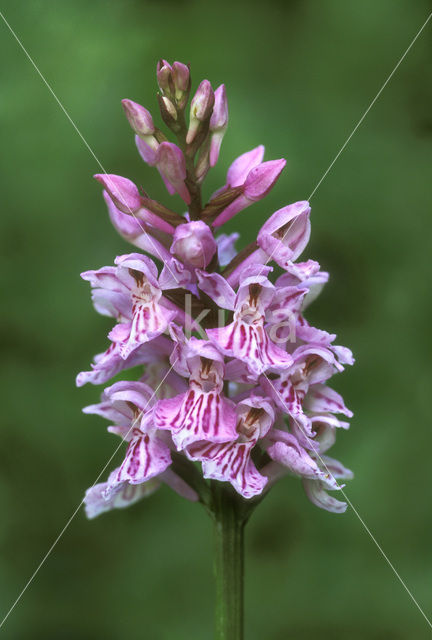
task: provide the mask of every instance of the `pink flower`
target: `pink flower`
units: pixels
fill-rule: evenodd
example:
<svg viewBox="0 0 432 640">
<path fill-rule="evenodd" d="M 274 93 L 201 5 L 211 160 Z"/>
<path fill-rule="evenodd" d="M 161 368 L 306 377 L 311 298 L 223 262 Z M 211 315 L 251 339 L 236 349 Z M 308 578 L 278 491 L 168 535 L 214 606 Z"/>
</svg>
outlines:
<svg viewBox="0 0 432 640">
<path fill-rule="evenodd" d="M 201 277 L 201 286 L 210 296 L 217 300 L 220 306 L 225 306 L 234 310 L 234 321 L 226 327 L 209 329 L 207 333 L 211 341 L 217 345 L 225 355 L 237 358 L 245 362 L 250 370 L 258 376 L 269 368 L 278 368 L 287 369 L 292 363 L 292 357 L 272 342 L 265 328 L 265 313 L 274 295 L 274 288 L 265 275 L 255 275 L 256 269 L 245 270 L 237 295 L 233 293 L 218 295 L 217 284 L 221 285 L 221 277 L 213 276 Z M 229 286 L 226 282 L 225 287 Z"/>
<path fill-rule="evenodd" d="M 223 377 L 224 371 L 223 358 L 217 350 L 205 341 L 192 338 L 185 347 L 184 361 L 176 365 L 180 372 L 189 376 L 189 391 L 173 398 L 159 401 L 155 411 L 155 423 L 158 429 L 166 429 L 171 431 L 173 440 L 178 450 L 182 450 L 190 444 L 202 440 L 210 442 L 228 442 L 236 438 L 236 416 L 233 403 L 226 399 L 223 393 Z"/>
<path fill-rule="evenodd" d="M 130 484 L 140 484 L 164 472 L 171 464 L 171 456 L 169 448 L 158 435 L 153 421 L 154 401 L 154 392 L 149 386 L 142 382 L 117 382 L 102 393 L 102 403 L 84 408 L 84 412 L 97 414 L 115 423 L 107 429 L 119 435 L 128 443 L 125 459 L 121 465 L 111 477 L 106 488 L 107 494 L 118 485 L 126 482 Z"/>
<path fill-rule="evenodd" d="M 92 297 L 95 309 L 104 315 L 115 317 L 119 321 L 109 334 L 110 339 L 119 346 L 119 354 L 124 360 L 140 345 L 162 334 L 177 314 L 176 308 L 167 301 L 163 305 L 162 291 L 158 283 L 156 266 L 150 259 L 140 254 L 130 254 L 116 258 L 117 267 L 105 267 L 96 271 L 83 272 L 82 276 L 85 280 L 89 280 L 92 286 Z"/>
<path fill-rule="evenodd" d="M 310 211 L 309 203 L 305 201 L 290 205 L 279 210 L 270 217 L 258 233 L 258 244 L 276 263 L 285 268 L 301 254 L 308 242 L 310 234 L 310 223 L 309 219 Z"/>
<path fill-rule="evenodd" d="M 268 399 L 257 396 L 250 396 L 237 405 L 237 437 L 235 441 L 222 444 L 216 444 L 205 441 L 190 445 L 187 449 L 187 454 L 190 459 L 201 461 L 204 477 L 217 480 L 230 482 L 236 491 L 246 499 L 260 494 L 267 483 L 267 478 L 259 473 L 251 458 L 252 451 L 259 439 L 263 438 L 269 430 L 274 420 L 274 411 Z"/>
</svg>

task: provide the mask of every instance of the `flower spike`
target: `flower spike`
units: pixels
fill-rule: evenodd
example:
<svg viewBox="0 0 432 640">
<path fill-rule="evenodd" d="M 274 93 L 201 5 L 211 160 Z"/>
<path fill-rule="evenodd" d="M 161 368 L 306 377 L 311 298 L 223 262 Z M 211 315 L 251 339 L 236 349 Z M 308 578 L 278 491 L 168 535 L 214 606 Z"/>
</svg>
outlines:
<svg viewBox="0 0 432 640">
<path fill-rule="evenodd" d="M 92 366 L 77 375 L 76 385 L 105 384 L 120 374 L 126 378 L 103 389 L 100 401 L 83 410 L 109 420 L 108 431 L 120 437 L 124 445 L 123 459 L 105 481 L 86 491 L 85 506 L 88 517 L 131 505 L 166 484 L 185 499 L 201 502 L 214 515 L 225 496 L 246 518 L 254 504 L 285 474 L 300 478 L 309 501 L 320 508 L 335 513 L 344 513 L 347 503 L 334 497 L 354 474 L 341 463 L 327 455 L 339 434 L 347 431 L 352 413 L 329 380 L 355 362 L 351 350 L 336 343 L 336 335 L 311 325 L 307 318 L 309 305 L 314 302 L 330 276 L 310 257 L 299 262 L 311 235 L 310 206 L 306 200 L 283 206 L 263 220 L 254 240 L 245 246 L 238 231 L 221 232 L 220 228 L 238 213 L 269 195 L 286 164 L 285 158 L 265 160 L 262 144 L 237 157 L 228 168 L 224 184 L 205 202 L 201 190 L 208 172 L 216 165 L 228 123 L 228 105 L 223 83 L 214 92 L 209 79 L 202 80 L 191 98 L 189 120 L 186 109 L 191 89 L 190 65 L 161 59 L 157 64 L 158 102 L 170 139 L 157 127 L 148 109 L 129 99 L 121 102 L 135 136 L 136 146 L 148 172 L 153 168 L 160 173 L 169 195 L 178 194 L 185 204 L 175 212 L 126 178 L 112 174 L 97 174 L 112 224 L 123 239 L 135 246 L 134 252 L 118 256 L 110 266 L 83 271 L 82 278 L 90 284 L 94 310 L 112 320 L 108 348 L 94 357 Z"/>
</svg>

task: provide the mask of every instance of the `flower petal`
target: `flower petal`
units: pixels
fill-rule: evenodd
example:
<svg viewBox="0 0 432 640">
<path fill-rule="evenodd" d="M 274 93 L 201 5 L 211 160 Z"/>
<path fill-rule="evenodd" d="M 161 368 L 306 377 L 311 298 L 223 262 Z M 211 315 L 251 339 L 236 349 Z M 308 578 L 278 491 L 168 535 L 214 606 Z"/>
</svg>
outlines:
<svg viewBox="0 0 432 640">
<path fill-rule="evenodd" d="M 245 498 L 249 499 L 260 494 L 269 480 L 258 472 L 250 457 L 255 441 L 220 444 L 198 443 L 189 447 L 187 453 L 192 460 L 198 460 L 202 462 L 203 473 L 205 478 L 230 482 L 236 491 Z"/>
<path fill-rule="evenodd" d="M 335 513 L 344 513 L 347 508 L 347 503 L 338 500 L 330 496 L 325 490 L 325 486 L 320 480 L 303 479 L 303 486 L 307 496 L 313 504 L 325 510 Z"/>
<path fill-rule="evenodd" d="M 236 424 L 236 415 L 233 404 L 217 393 L 201 393 L 192 389 L 185 393 L 171 399 L 161 400 L 155 408 L 155 426 L 160 429 L 167 429 L 171 431 L 173 440 L 178 450 L 182 450 L 191 443 L 202 440 L 213 442 L 225 442 L 237 439 Z"/>
<path fill-rule="evenodd" d="M 148 482 L 138 485 L 132 485 L 125 483 L 116 487 L 116 491 L 112 492 L 108 499 L 105 498 L 108 483 L 102 483 L 95 485 L 87 490 L 85 496 L 84 501 L 86 514 L 89 519 L 95 518 L 102 513 L 117 508 L 123 508 L 127 507 L 141 499 L 150 495 L 156 491 L 160 486 L 160 481 L 155 478 Z"/>
</svg>

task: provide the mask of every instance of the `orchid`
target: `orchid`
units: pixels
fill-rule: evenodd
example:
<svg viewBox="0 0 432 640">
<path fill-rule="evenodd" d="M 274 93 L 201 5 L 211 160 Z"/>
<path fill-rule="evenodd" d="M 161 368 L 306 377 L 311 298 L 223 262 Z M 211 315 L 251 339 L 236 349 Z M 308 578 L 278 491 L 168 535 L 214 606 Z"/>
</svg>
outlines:
<svg viewBox="0 0 432 640">
<path fill-rule="evenodd" d="M 239 233 L 221 233 L 219 227 L 268 194 L 275 185 L 285 165 L 285 159 L 265 160 L 263 145 L 242 154 L 228 168 L 225 184 L 203 203 L 202 184 L 209 170 L 216 165 L 229 118 L 225 85 L 214 90 L 208 80 L 202 80 L 192 99 L 188 118 L 186 111 L 191 85 L 189 66 L 162 60 L 157 65 L 158 98 L 162 119 L 175 138 L 173 143 L 156 125 L 148 109 L 131 100 L 123 100 L 123 108 L 136 138 L 138 152 L 146 164 L 157 169 L 170 195 L 178 194 L 189 210 L 182 214 L 153 199 L 127 178 L 110 174 L 97 174 L 114 228 L 136 248 L 130 254 L 118 256 L 110 266 L 84 271 L 81 277 L 89 283 L 95 311 L 111 319 L 108 350 L 96 356 L 90 370 L 79 373 L 76 384 L 104 384 L 131 368 L 126 380 L 117 379 L 102 392 L 100 403 L 84 408 L 85 413 L 97 414 L 110 421 L 108 429 L 125 443 L 124 460 L 103 483 L 90 487 L 84 501 L 88 517 L 131 505 L 166 483 L 184 498 L 202 503 L 217 524 L 218 638 L 241 638 L 242 619 L 238 577 L 243 527 L 253 509 L 281 477 L 289 475 L 301 480 L 310 502 L 327 511 L 342 513 L 348 505 L 327 492 L 341 492 L 340 480 L 350 479 L 353 473 L 325 453 L 335 442 L 337 430 L 350 426 L 342 417 L 352 417 L 341 396 L 326 384 L 332 376 L 355 362 L 349 349 L 335 344 L 336 335 L 310 325 L 303 315 L 329 278 L 315 260 L 298 261 L 310 238 L 310 205 L 304 200 L 278 209 L 258 230 L 256 242 L 238 251 Z"/>
</svg>

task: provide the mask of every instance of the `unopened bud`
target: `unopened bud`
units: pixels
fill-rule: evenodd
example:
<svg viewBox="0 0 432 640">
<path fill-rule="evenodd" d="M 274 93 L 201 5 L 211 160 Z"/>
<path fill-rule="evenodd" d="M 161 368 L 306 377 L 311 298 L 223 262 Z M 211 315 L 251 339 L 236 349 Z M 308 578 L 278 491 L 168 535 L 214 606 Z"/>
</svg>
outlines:
<svg viewBox="0 0 432 640">
<path fill-rule="evenodd" d="M 157 79 L 158 85 L 162 93 L 170 97 L 174 97 L 175 90 L 173 81 L 172 76 L 172 67 L 166 60 L 162 59 L 157 62 Z"/>
<path fill-rule="evenodd" d="M 190 85 L 191 83 L 189 66 L 177 61 L 172 64 L 172 77 L 175 89 L 175 98 L 179 109 L 184 109 L 187 102 L 190 91 Z"/>
<path fill-rule="evenodd" d="M 267 161 L 253 168 L 249 173 L 244 184 L 244 194 L 249 200 L 256 201 L 264 198 L 273 187 L 286 164 L 286 159 L 278 159 L 280 160 Z"/>
<path fill-rule="evenodd" d="M 242 194 L 217 216 L 213 222 L 213 226 L 217 227 L 223 224 L 239 212 L 267 195 L 276 182 L 286 163 L 287 162 L 282 159 L 262 163 L 250 170 L 243 185 Z"/>
<path fill-rule="evenodd" d="M 261 165 L 264 155 L 264 146 L 260 145 L 236 158 L 229 168 L 227 174 L 227 186 L 234 187 L 242 186 L 244 183 L 250 171 L 256 166 Z"/>
<path fill-rule="evenodd" d="M 186 173 L 186 165 L 184 156 L 181 150 L 174 143 L 166 142 L 162 142 L 159 146 L 156 157 L 156 163 L 159 170 L 170 184 L 186 203 L 189 204 L 191 200 L 189 192 L 185 185 Z"/>
<path fill-rule="evenodd" d="M 179 123 L 177 121 L 177 111 L 173 103 L 170 99 L 165 96 L 158 94 L 157 97 L 160 110 L 161 116 L 166 125 L 175 133 L 179 131 L 180 127 Z"/>
<path fill-rule="evenodd" d="M 128 99 L 122 100 L 122 105 L 130 125 L 137 135 L 144 137 L 151 136 L 155 133 L 155 129 L 152 117 L 149 111 L 139 104 Z"/>
<path fill-rule="evenodd" d="M 215 100 L 213 111 L 211 116 L 209 129 L 211 133 L 210 146 L 210 166 L 213 167 L 216 165 L 219 155 L 221 144 L 228 125 L 228 107 L 225 88 L 225 85 L 220 85 L 216 90 L 214 94 Z"/>
<path fill-rule="evenodd" d="M 210 263 L 217 250 L 217 245 L 215 240 L 213 234 L 207 224 L 202 221 L 194 221 L 188 223 L 179 225 L 175 230 L 171 247 L 170 252 L 185 264 L 198 268 L 203 269 Z"/>
<path fill-rule="evenodd" d="M 215 96 L 209 80 L 203 80 L 200 84 L 191 102 L 190 115 L 190 124 L 186 139 L 187 144 L 190 144 L 194 139 L 197 133 L 200 123 L 210 118 L 213 108 L 215 100 Z"/>
<path fill-rule="evenodd" d="M 133 182 L 126 178 L 112 174 L 97 174 L 93 177 L 102 184 L 116 206 L 121 212 L 131 214 L 135 213 L 141 206 L 141 197 L 137 187 Z"/>
</svg>

